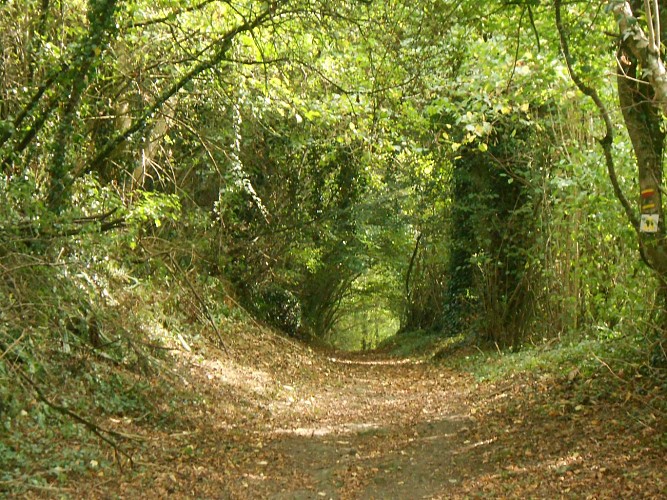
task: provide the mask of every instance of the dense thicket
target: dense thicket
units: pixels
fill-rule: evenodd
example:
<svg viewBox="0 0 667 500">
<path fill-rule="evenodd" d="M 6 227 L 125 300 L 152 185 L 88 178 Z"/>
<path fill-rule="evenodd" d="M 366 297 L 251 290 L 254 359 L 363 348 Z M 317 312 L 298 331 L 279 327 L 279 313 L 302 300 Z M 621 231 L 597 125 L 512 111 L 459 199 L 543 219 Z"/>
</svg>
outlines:
<svg viewBox="0 0 667 500">
<path fill-rule="evenodd" d="M 381 303 L 383 324 L 455 333 L 474 323 L 482 338 L 513 345 L 535 333 L 534 322 L 556 326 L 551 334 L 598 322 L 605 310 L 624 309 L 631 297 L 609 291 L 635 258 L 629 251 L 609 259 L 615 245 L 632 245 L 622 214 L 611 202 L 602 154 L 592 144 L 598 126 L 575 108 L 589 105 L 570 89 L 551 12 L 530 6 L 489 10 L 487 17 L 472 16 L 476 4 L 385 5 L 277 3 L 260 7 L 211 2 L 175 5 L 119 4 L 111 0 L 76 4 L 60 9 L 48 2 L 6 3 L 3 7 L 2 137 L 4 254 L 28 256 L 50 264 L 62 258 L 127 261 L 137 250 L 152 263 L 150 246 L 169 245 L 191 255 L 178 265 L 202 270 L 227 286 L 227 291 L 258 317 L 290 333 L 330 338 L 344 319 L 347 331 Z M 583 50 L 585 40 L 599 42 L 580 25 L 571 24 L 564 39 L 571 38 L 583 64 L 591 82 L 607 69 L 604 42 Z M 570 14 L 596 19 L 597 11 L 585 3 L 572 5 Z M 616 173 L 617 191 L 629 190 L 629 171 Z M 629 159 L 626 143 L 618 142 L 613 153 L 622 161 Z M 598 92 L 614 114 L 613 96 L 607 86 Z M 587 229 L 594 220 L 604 234 Z M 650 309 L 651 291 L 640 302 Z"/>
</svg>

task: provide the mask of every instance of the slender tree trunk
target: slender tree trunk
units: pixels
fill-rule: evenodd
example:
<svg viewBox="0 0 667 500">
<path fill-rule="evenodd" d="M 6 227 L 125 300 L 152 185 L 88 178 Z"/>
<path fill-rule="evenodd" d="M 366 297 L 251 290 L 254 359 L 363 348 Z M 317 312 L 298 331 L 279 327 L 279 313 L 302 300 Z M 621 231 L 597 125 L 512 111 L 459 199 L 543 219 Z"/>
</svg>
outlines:
<svg viewBox="0 0 667 500">
<path fill-rule="evenodd" d="M 661 53 L 661 39 L 666 26 L 664 16 L 657 1 L 653 2 L 638 0 L 609 2 L 618 22 L 620 46 L 617 58 L 617 78 L 619 101 L 625 124 L 631 140 L 637 163 L 640 191 L 637 197 L 640 215 L 639 219 L 621 189 L 616 176 L 612 151 L 614 132 L 611 117 L 597 92 L 583 81 L 572 66 L 566 33 L 561 14 L 562 0 L 554 0 L 556 23 L 560 38 L 561 46 L 570 75 L 578 88 L 593 100 L 605 124 L 606 134 L 599 141 L 603 149 L 611 182 L 629 220 L 638 232 L 640 251 L 643 259 L 654 272 L 658 281 L 656 296 L 660 310 L 658 325 L 661 349 L 667 342 L 667 242 L 662 197 L 663 182 L 662 169 L 665 133 L 662 129 L 662 113 L 667 112 L 667 75 Z M 637 14 L 643 9 L 643 19 L 638 19 Z M 641 24 L 646 25 L 646 31 L 642 30 Z"/>
</svg>

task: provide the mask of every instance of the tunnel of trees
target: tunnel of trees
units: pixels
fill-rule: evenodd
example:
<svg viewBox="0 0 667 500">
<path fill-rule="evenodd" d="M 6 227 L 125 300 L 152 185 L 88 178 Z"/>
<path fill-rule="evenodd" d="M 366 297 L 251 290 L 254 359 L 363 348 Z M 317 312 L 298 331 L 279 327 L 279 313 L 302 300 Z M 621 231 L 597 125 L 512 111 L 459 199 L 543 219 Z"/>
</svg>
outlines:
<svg viewBox="0 0 667 500">
<path fill-rule="evenodd" d="M 153 274 L 168 279 L 203 280 L 210 289 L 198 300 L 221 304 L 223 295 L 262 321 L 293 335 L 353 348 L 368 347 L 396 332 L 421 330 L 446 336 L 465 332 L 503 346 L 591 328 L 653 328 L 657 344 L 664 338 L 665 262 L 661 199 L 664 132 L 661 111 L 666 105 L 660 47 L 660 12 L 647 10 L 642 2 L 521 2 L 429 1 L 411 3 L 276 1 L 261 5 L 212 1 L 156 2 L 96 0 L 65 3 L 3 1 L 0 139 L 4 316 L 9 320 L 28 315 L 57 342 L 74 317 L 106 316 L 114 310 L 104 299 L 105 282 L 120 274 L 142 282 Z M 2 345 L 10 345 L 21 332 L 5 331 Z"/>
<path fill-rule="evenodd" d="M 374 348 L 395 334 L 456 337 L 505 349 L 554 339 L 635 336 L 652 363 L 664 362 L 667 309 L 667 255 L 662 197 L 667 88 L 661 39 L 667 20 L 657 2 L 418 0 L 270 0 L 266 2 L 213 0 L 2 0 L 0 12 L 0 379 L 41 380 L 47 367 L 95 349 L 118 363 L 143 364 L 140 338 L 154 322 L 179 337 L 193 324 L 213 343 L 225 347 L 224 321 L 247 315 L 298 339 L 354 350 Z M 1 389 L 11 408 L 12 391 Z"/>
<path fill-rule="evenodd" d="M 464 330 L 505 347 L 569 331 L 653 324 L 660 340 L 665 287 L 661 197 L 663 132 L 660 113 L 665 104 L 658 33 L 645 21 L 660 19 L 662 12 L 646 12 L 643 3 L 545 2 L 443 2 L 273 2 L 261 5 L 212 1 L 151 3 L 102 0 L 61 3 L 45 0 L 2 4 L 1 146 L 3 214 L 2 243 L 7 318 L 27 313 L 20 294 L 35 291 L 30 280 L 45 280 L 35 328 L 45 321 L 56 340 L 73 316 L 106 315 L 110 310 L 95 299 L 109 273 L 128 273 L 141 280 L 153 273 L 205 275 L 215 303 L 215 287 L 254 316 L 294 336 L 322 339 L 351 348 L 367 347 L 396 332 L 421 330 L 454 336 Z M 65 296 L 50 293 L 84 279 Z M 657 221 L 657 232 L 645 232 L 644 224 Z M 37 277 L 29 262 L 41 263 Z M 18 334 L 5 333 L 4 346 Z M 57 315 L 47 313 L 62 301 Z M 616 69 L 617 86 L 608 75 Z"/>
</svg>

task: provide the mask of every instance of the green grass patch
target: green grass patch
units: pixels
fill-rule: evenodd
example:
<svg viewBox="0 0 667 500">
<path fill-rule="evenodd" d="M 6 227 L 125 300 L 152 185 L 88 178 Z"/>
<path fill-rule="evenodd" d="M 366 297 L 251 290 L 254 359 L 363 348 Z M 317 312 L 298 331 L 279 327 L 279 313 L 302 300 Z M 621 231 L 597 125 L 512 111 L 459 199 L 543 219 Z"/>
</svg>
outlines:
<svg viewBox="0 0 667 500">
<path fill-rule="evenodd" d="M 429 359 L 441 353 L 453 351 L 466 342 L 465 336 L 463 335 L 444 337 L 439 333 L 421 330 L 407 332 L 401 332 L 386 339 L 378 345 L 377 350 L 384 352 L 397 357 L 413 357 L 425 359 Z"/>
<path fill-rule="evenodd" d="M 569 339 L 535 345 L 527 345 L 515 350 L 499 350 L 495 346 L 477 347 L 468 347 L 450 356 L 437 355 L 436 357 L 450 367 L 468 372 L 480 381 L 505 379 L 510 376 L 527 373 L 547 373 L 559 376 L 566 376 L 576 369 L 581 377 L 591 376 L 604 370 L 611 375 L 622 373 L 636 373 L 649 366 L 650 362 L 645 338 L 641 336 L 618 336 L 616 337 Z"/>
</svg>

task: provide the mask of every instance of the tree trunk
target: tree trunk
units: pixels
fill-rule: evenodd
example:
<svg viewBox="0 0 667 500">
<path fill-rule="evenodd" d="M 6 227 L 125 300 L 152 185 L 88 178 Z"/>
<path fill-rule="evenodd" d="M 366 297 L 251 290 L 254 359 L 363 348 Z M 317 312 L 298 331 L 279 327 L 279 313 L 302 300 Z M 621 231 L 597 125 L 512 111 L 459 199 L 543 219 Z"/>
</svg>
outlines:
<svg viewBox="0 0 667 500">
<path fill-rule="evenodd" d="M 662 125 L 662 113 L 667 113 L 667 78 L 665 68 L 661 58 L 660 43 L 664 22 L 660 23 L 661 13 L 648 2 L 634 0 L 630 2 L 619 2 L 613 9 L 617 16 L 621 37 L 621 44 L 618 54 L 617 82 L 620 106 L 637 162 L 639 186 L 639 210 L 641 217 L 639 240 L 643 258 L 656 274 L 658 279 L 658 288 L 656 292 L 656 302 L 658 309 L 656 324 L 659 340 L 656 345 L 655 358 L 664 362 L 664 346 L 667 340 L 667 236 L 662 201 L 663 178 L 662 171 L 665 135 Z M 641 29 L 635 15 L 642 7 L 646 7 L 644 14 L 648 35 Z"/>
<path fill-rule="evenodd" d="M 652 87 L 637 81 L 637 61 L 624 45 L 619 53 L 619 69 L 617 75 L 618 92 L 621 109 L 637 162 L 640 191 L 639 202 L 639 209 L 643 222 L 640 237 L 640 244 L 649 266 L 656 271 L 662 279 L 667 278 L 667 247 L 665 237 L 664 213 L 662 203 L 662 165 L 665 135 L 661 128 L 661 118 L 658 108 L 654 105 Z M 656 228 L 647 227 L 646 221 L 656 220 L 651 216 L 657 216 L 658 224 Z"/>
<path fill-rule="evenodd" d="M 648 34 L 642 29 L 634 13 L 639 12 L 642 7 L 650 4 L 639 0 L 633 0 L 629 2 L 615 2 L 612 9 L 617 19 L 625 50 L 640 61 L 648 82 L 655 95 L 655 104 L 667 114 L 667 70 L 661 58 L 661 52 L 660 42 L 664 23 L 660 12 L 655 12 L 650 8 L 644 13 Z"/>
</svg>

